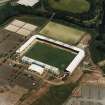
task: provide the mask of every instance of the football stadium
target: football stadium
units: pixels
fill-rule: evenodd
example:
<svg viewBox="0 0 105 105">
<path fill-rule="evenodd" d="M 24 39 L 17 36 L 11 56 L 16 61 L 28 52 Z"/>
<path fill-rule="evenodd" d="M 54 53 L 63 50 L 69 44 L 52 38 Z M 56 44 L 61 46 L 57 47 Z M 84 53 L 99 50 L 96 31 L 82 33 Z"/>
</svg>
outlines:
<svg viewBox="0 0 105 105">
<path fill-rule="evenodd" d="M 22 62 L 27 63 L 31 65 L 29 68 L 30 69 L 39 72 L 39 74 L 43 74 L 44 70 L 48 70 L 58 75 L 59 74 L 63 71 L 67 71 L 71 74 L 79 64 L 81 62 L 85 55 L 84 51 L 74 46 L 69 45 L 64 43 L 60 41 L 54 40 L 44 36 L 38 35 L 34 35 L 24 44 L 15 52 L 21 57 Z"/>
</svg>

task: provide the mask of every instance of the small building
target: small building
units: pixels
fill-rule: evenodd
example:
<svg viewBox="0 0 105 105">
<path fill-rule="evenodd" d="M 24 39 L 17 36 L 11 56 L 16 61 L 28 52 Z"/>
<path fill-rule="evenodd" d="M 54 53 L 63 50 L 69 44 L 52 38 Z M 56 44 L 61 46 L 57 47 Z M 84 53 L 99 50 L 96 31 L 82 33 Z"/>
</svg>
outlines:
<svg viewBox="0 0 105 105">
<path fill-rule="evenodd" d="M 17 3 L 21 5 L 30 6 L 31 7 L 38 3 L 40 1 L 38 0 L 19 0 Z"/>
<path fill-rule="evenodd" d="M 43 74 L 44 70 L 44 68 L 40 66 L 35 64 L 31 64 L 28 69 L 29 70 L 36 72 L 41 75 Z"/>
</svg>

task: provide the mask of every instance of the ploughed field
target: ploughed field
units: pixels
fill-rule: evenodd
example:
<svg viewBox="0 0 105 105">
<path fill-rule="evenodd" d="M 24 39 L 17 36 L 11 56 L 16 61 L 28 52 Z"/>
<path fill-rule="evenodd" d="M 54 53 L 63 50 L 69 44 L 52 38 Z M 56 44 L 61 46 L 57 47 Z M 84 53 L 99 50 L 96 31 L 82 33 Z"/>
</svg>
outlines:
<svg viewBox="0 0 105 105">
<path fill-rule="evenodd" d="M 60 69 L 60 70 L 64 70 L 74 58 L 76 55 L 74 53 L 67 51 L 63 49 L 61 49 L 55 46 L 51 46 L 50 44 L 38 42 L 26 52 L 25 56 L 26 56 L 28 57 L 44 63 L 50 65 L 54 66 Z"/>
<path fill-rule="evenodd" d="M 5 56 L 9 54 L 10 55 L 15 52 L 17 48 L 21 45 L 24 40 L 24 37 L 18 34 L 8 31 L 4 29 L 1 29 L 0 32 L 0 57 L 1 57 Z"/>
</svg>

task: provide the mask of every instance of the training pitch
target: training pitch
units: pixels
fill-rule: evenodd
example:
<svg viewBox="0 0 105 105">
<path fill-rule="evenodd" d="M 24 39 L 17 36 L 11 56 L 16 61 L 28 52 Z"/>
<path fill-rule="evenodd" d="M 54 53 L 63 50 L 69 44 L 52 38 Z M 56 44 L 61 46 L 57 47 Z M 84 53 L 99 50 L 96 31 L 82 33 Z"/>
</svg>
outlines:
<svg viewBox="0 0 105 105">
<path fill-rule="evenodd" d="M 72 52 L 68 51 L 64 49 L 59 48 L 59 47 L 48 43 L 37 42 L 25 53 L 25 57 L 26 56 L 33 59 L 44 63 L 58 68 L 61 70 L 63 70 L 69 65 L 70 61 L 72 61 L 75 57 L 77 55 Z"/>
<path fill-rule="evenodd" d="M 56 40 L 59 40 L 65 43 L 72 44 L 77 44 L 85 34 L 85 32 L 77 29 L 75 29 L 71 27 L 65 26 L 54 22 L 50 22 L 40 31 L 40 35 L 41 34 L 45 36 L 49 37 Z"/>
</svg>

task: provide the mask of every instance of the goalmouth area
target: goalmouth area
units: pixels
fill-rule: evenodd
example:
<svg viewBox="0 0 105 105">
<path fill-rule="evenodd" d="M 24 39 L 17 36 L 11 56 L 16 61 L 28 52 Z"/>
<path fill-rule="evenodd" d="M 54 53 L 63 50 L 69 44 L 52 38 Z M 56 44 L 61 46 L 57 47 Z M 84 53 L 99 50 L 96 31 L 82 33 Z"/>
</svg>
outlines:
<svg viewBox="0 0 105 105">
<path fill-rule="evenodd" d="M 43 68 L 47 68 L 49 71 L 49 69 L 54 72 L 54 73 L 59 74 L 60 70 L 65 70 L 69 72 L 71 75 L 75 69 L 79 64 L 81 62 L 85 55 L 84 51 L 74 46 L 69 45 L 62 42 L 51 39 L 44 36 L 39 35 L 35 35 L 33 36 L 23 45 L 15 52 L 19 55 L 21 55 L 21 53 L 24 53 L 22 57 L 22 61 L 25 61 L 29 63 L 30 64 L 36 64 L 43 67 Z"/>
</svg>

